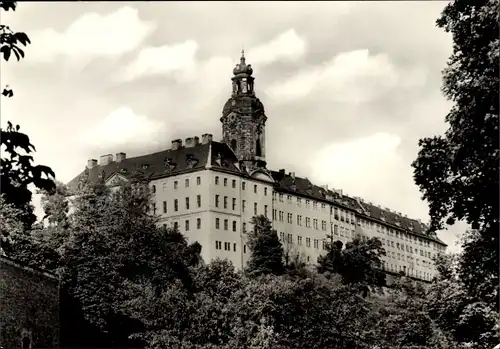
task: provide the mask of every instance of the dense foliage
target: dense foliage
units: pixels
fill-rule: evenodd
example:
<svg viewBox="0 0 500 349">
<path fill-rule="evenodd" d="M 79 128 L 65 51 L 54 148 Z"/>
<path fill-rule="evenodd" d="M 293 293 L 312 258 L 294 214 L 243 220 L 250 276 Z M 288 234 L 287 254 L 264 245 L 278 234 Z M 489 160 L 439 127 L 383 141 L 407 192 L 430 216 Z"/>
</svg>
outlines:
<svg viewBox="0 0 500 349">
<path fill-rule="evenodd" d="M 453 35 L 453 52 L 443 73 L 443 94 L 455 104 L 445 118 L 449 126 L 444 135 L 421 139 L 419 143 L 420 151 L 413 165 L 415 181 L 423 193 L 423 198 L 429 202 L 432 229 L 441 229 L 444 223 L 452 224 L 457 220 L 464 220 L 478 230 L 467 235 L 463 244 L 464 253 L 460 262 L 459 273 L 470 295 L 498 305 L 499 267 L 499 137 L 499 41 L 498 0 L 480 0 L 476 1 L 456 0 L 448 3 L 436 24 Z"/>
</svg>

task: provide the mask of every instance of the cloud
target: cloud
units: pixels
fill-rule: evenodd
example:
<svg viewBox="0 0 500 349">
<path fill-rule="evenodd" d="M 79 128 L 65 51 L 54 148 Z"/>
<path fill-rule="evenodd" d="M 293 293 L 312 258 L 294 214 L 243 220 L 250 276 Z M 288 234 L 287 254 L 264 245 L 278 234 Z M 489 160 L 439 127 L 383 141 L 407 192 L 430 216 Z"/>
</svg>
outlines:
<svg viewBox="0 0 500 349">
<path fill-rule="evenodd" d="M 252 63 L 263 65 L 284 59 L 289 60 L 296 60 L 304 55 L 306 51 L 306 41 L 296 33 L 295 29 L 290 29 L 268 42 L 253 48 L 248 51 L 248 55 L 251 59 Z"/>
<path fill-rule="evenodd" d="M 78 140 L 84 145 L 93 147 L 97 146 L 103 149 L 107 149 L 123 145 L 132 146 L 139 146 L 146 141 L 148 142 L 159 139 L 158 133 L 162 132 L 164 125 L 162 122 L 149 120 L 146 116 L 135 114 L 129 107 L 120 107 L 112 112 L 98 123 L 89 129 L 81 133 Z"/>
<path fill-rule="evenodd" d="M 412 170 L 408 163 L 397 151 L 401 143 L 401 139 L 398 135 L 382 132 L 373 134 L 367 137 L 350 140 L 340 143 L 333 143 L 319 150 L 311 160 L 312 176 L 313 181 L 320 184 L 329 184 L 335 188 L 342 189 L 349 195 L 360 196 L 377 204 L 406 213 L 410 216 L 416 218 L 427 219 L 427 208 L 424 202 L 413 200 L 406 200 L 406 198 L 419 197 L 418 190 L 412 180 Z"/>
<path fill-rule="evenodd" d="M 226 56 L 213 56 L 205 61 L 197 62 L 196 55 L 199 49 L 198 43 L 192 39 L 187 41 L 170 45 L 165 45 L 154 47 L 145 47 L 138 53 L 136 59 L 117 75 L 117 81 L 131 81 L 141 77 L 158 75 L 171 76 L 178 82 L 205 81 L 221 80 L 220 76 L 225 76 L 232 65 L 236 63 L 232 57 Z M 298 35 L 294 29 L 289 29 L 268 42 L 249 49 L 246 54 L 251 64 L 259 64 L 259 68 L 279 60 L 289 60 L 293 61 L 303 56 L 306 51 L 306 41 Z M 208 79 L 207 74 L 214 78 Z"/>
<path fill-rule="evenodd" d="M 126 67 L 125 71 L 121 77 L 124 80 L 133 80 L 141 76 L 158 75 L 164 75 L 179 71 L 186 73 L 193 70 L 195 66 L 195 56 L 198 49 L 198 43 L 192 40 L 189 40 L 182 43 L 171 45 L 166 45 L 155 47 L 147 47 L 143 49 L 138 53 L 137 57 L 130 65 Z"/>
<path fill-rule="evenodd" d="M 100 56 L 113 58 L 132 51 L 138 47 L 148 35 L 152 33 L 156 26 L 155 22 L 142 21 L 139 17 L 138 10 L 130 7 L 126 6 L 106 15 L 91 12 L 84 14 L 77 19 L 63 32 L 58 32 L 51 28 L 45 29 L 32 35 L 33 48 L 27 56 L 27 61 L 53 62 L 58 56 L 70 57 L 75 60 L 83 60 Z"/>
<path fill-rule="evenodd" d="M 416 68 L 408 71 L 398 70 L 391 62 L 387 54 L 370 55 L 369 51 L 365 49 L 341 53 L 337 55 L 330 61 L 322 65 L 306 68 L 287 80 L 270 85 L 266 91 L 272 98 L 284 102 L 303 98 L 313 94 L 325 96 L 331 101 L 350 103 L 361 103 L 373 100 L 396 86 L 409 87 L 424 84 L 426 75 L 424 70 Z"/>
</svg>

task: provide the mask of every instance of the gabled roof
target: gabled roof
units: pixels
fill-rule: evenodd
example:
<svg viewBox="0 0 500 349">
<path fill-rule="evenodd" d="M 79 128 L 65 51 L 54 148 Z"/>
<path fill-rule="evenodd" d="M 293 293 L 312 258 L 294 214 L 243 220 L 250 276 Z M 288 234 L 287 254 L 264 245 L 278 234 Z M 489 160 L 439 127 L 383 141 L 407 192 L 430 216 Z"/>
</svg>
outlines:
<svg viewBox="0 0 500 349">
<path fill-rule="evenodd" d="M 150 154 L 124 159 L 119 162 L 113 161 L 105 166 L 97 165 L 89 170 L 89 180 L 96 183 L 101 176 L 105 182 L 116 173 L 126 178 L 136 175 L 141 175 L 151 180 L 157 178 L 202 170 L 208 167 L 225 171 L 239 173 L 241 172 L 237 166 L 237 159 L 234 153 L 226 144 L 212 141 L 204 144 L 197 144 L 191 147 L 180 146 L 177 150 L 170 149 Z M 85 171 L 83 171 L 67 184 L 68 188 L 73 189 L 77 188 L 79 180 Z"/>
</svg>

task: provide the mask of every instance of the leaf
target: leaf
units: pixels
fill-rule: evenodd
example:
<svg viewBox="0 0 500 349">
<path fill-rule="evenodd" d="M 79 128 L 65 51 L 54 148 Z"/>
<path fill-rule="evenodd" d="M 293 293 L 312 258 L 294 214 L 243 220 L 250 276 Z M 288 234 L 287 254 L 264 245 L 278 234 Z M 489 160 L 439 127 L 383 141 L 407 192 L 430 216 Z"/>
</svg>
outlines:
<svg viewBox="0 0 500 349">
<path fill-rule="evenodd" d="M 10 89 L 3 88 L 5 89 L 2 91 L 2 95 L 8 98 L 14 97 L 12 96 L 14 95 L 12 90 Z"/>
<path fill-rule="evenodd" d="M 25 46 L 29 43 L 31 43 L 31 42 L 28 36 L 23 32 L 18 32 L 14 34 L 14 36 L 19 42 Z"/>
<path fill-rule="evenodd" d="M 11 48 L 9 46 L 5 45 L 0 48 L 0 52 L 2 52 L 5 60 L 8 61 L 10 57 L 11 53 Z"/>
</svg>

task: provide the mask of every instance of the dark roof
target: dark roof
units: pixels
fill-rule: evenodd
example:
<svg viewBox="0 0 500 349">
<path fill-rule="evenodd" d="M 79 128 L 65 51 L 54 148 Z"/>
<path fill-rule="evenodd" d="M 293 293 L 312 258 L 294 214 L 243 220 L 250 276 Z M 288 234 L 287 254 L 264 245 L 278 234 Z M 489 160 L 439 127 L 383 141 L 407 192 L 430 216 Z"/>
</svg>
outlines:
<svg viewBox="0 0 500 349">
<path fill-rule="evenodd" d="M 287 174 L 283 171 L 270 171 L 276 183 L 276 189 L 280 191 L 296 194 L 303 196 L 335 203 L 342 207 L 353 210 L 367 219 L 378 221 L 383 224 L 387 224 L 396 229 L 401 229 L 440 243 L 446 245 L 436 236 L 429 235 L 427 231 L 428 227 L 417 220 L 402 216 L 392 211 L 387 210 L 366 202 L 361 199 L 350 197 L 338 191 L 332 190 L 312 184 L 307 178 L 301 178 Z"/>
<path fill-rule="evenodd" d="M 95 183 L 101 175 L 105 181 L 117 173 L 125 177 L 140 175 L 150 179 L 158 178 L 201 170 L 210 165 L 213 169 L 242 176 L 250 176 L 247 172 L 239 168 L 237 157 L 229 146 L 224 143 L 212 141 L 203 144 L 197 144 L 191 147 L 180 146 L 177 150 L 170 149 L 146 155 L 125 159 L 119 162 L 114 161 L 104 166 L 97 165 L 89 170 L 89 179 Z M 437 236 L 427 235 L 427 227 L 416 220 L 408 218 L 363 201 L 358 198 L 350 197 L 338 191 L 315 185 L 309 179 L 293 176 L 282 171 L 269 171 L 274 180 L 276 190 L 328 202 L 333 202 L 342 207 L 353 210 L 367 219 L 390 225 L 396 229 L 403 229 L 445 245 Z M 68 183 L 68 188 L 72 190 L 76 189 L 83 172 Z"/>
<path fill-rule="evenodd" d="M 177 150 L 170 149 L 159 152 L 125 159 L 119 162 L 113 161 L 106 166 L 97 165 L 89 169 L 89 180 L 96 183 L 100 175 L 106 181 L 112 176 L 117 173 L 127 178 L 131 176 L 138 175 L 144 176 L 149 179 L 161 178 L 162 177 L 197 171 L 203 169 L 209 164 L 213 167 L 221 170 L 240 173 L 240 171 L 236 165 L 237 159 L 234 153 L 226 144 L 212 141 L 204 144 L 199 143 L 191 147 L 180 146 Z M 67 184 L 68 188 L 74 190 L 78 187 L 78 183 L 85 170 Z"/>
</svg>

